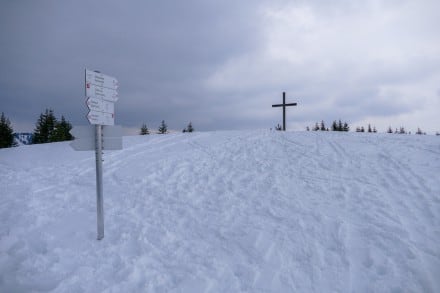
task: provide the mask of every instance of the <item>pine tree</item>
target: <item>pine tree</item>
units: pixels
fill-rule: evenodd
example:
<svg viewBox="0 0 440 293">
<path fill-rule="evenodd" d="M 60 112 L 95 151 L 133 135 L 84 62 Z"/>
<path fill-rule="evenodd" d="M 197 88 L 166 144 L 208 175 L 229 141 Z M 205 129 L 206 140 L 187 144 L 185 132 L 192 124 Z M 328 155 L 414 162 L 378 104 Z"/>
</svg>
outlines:
<svg viewBox="0 0 440 293">
<path fill-rule="evenodd" d="M 373 133 L 377 133 L 377 131 L 374 125 L 373 129 Z"/>
<path fill-rule="evenodd" d="M 338 126 L 336 120 L 334 120 L 332 124 L 332 131 L 338 131 Z"/>
<path fill-rule="evenodd" d="M 326 131 L 326 129 L 324 121 L 322 119 L 320 126 L 320 130 L 322 131 Z"/>
<path fill-rule="evenodd" d="M 36 125 L 33 135 L 33 140 L 32 142 L 36 144 L 54 142 L 69 140 L 73 140 L 73 136 L 69 133 L 72 128 L 72 125 L 62 116 L 60 121 L 57 120 L 52 109 L 46 109 L 44 114 L 41 113 Z"/>
<path fill-rule="evenodd" d="M 191 122 L 190 121 L 186 129 L 186 132 L 190 132 L 190 133 L 194 131 L 194 129 Z"/>
<path fill-rule="evenodd" d="M 342 130 L 343 131 L 348 132 L 350 128 L 347 122 L 344 122 L 344 124 Z"/>
<path fill-rule="evenodd" d="M 2 112 L 0 119 L 0 148 L 6 148 L 11 147 L 16 145 L 14 142 L 13 131 L 9 119 L 5 117 L 4 113 Z"/>
<path fill-rule="evenodd" d="M 342 131 L 343 129 L 343 125 L 340 119 L 338 122 L 338 126 L 337 127 L 338 131 Z"/>
<path fill-rule="evenodd" d="M 158 134 L 166 134 L 167 132 L 167 125 L 166 125 L 164 120 L 162 120 L 160 127 L 158 129 Z"/>
<path fill-rule="evenodd" d="M 50 142 L 50 138 L 52 137 L 55 127 L 56 122 L 57 122 L 52 109 L 46 109 L 44 115 L 42 112 L 36 124 L 36 127 L 33 136 L 33 143 L 37 144 L 42 143 L 46 143 Z"/>
<path fill-rule="evenodd" d="M 368 124 L 368 133 L 372 133 L 372 129 L 370 124 Z"/>
<path fill-rule="evenodd" d="M 73 137 L 70 133 L 71 128 L 72 130 L 72 125 L 66 120 L 64 116 L 61 116 L 61 120 L 60 122 L 56 122 L 54 131 L 53 132 L 51 137 L 49 137 L 49 141 L 51 142 L 68 141 L 73 139 Z"/>
<path fill-rule="evenodd" d="M 306 131 L 310 131 L 310 129 L 308 125 L 306 128 Z"/>
<path fill-rule="evenodd" d="M 388 133 L 392 134 L 393 132 L 392 128 L 391 127 L 390 125 L 387 131 L 387 133 Z"/>
<path fill-rule="evenodd" d="M 365 130 L 363 126 L 362 126 L 360 130 L 361 132 L 365 132 Z"/>
<path fill-rule="evenodd" d="M 318 123 L 316 123 L 314 129 L 313 127 L 313 131 L 318 131 L 320 128 Z"/>
<path fill-rule="evenodd" d="M 140 135 L 147 135 L 151 134 L 149 132 L 149 130 L 146 124 L 145 123 L 141 126 Z"/>
</svg>

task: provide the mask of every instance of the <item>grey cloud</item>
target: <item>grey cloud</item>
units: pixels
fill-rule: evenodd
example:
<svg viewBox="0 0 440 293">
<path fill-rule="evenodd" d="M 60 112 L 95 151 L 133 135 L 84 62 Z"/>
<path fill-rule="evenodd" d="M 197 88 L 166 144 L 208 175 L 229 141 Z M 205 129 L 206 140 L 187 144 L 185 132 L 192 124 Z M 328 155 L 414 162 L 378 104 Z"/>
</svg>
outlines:
<svg viewBox="0 0 440 293">
<path fill-rule="evenodd" d="M 432 85 L 426 80 L 434 80 L 440 64 L 436 48 L 440 45 L 431 38 L 438 33 L 438 18 L 427 8 L 409 1 L 367 1 L 360 3 L 345 0 L 335 1 L 330 4 L 326 1 L 138 1 L 127 3 L 119 1 L 88 1 L 60 2 L 44 1 L 5 1 L 0 8 L 0 89 L 1 108 L 13 121 L 34 123 L 39 113 L 49 106 L 59 115 L 63 114 L 74 124 L 85 124 L 84 85 L 84 68 L 95 69 L 118 78 L 120 82 L 120 99 L 116 105 L 116 122 L 129 127 L 138 127 L 144 122 L 154 129 L 164 118 L 172 128 L 181 129 L 191 120 L 198 130 L 262 128 L 273 127 L 280 119 L 280 113 L 269 106 L 280 101 L 282 91 L 286 91 L 289 98 L 300 103 L 289 117 L 292 123 L 325 119 L 359 119 L 376 115 L 382 117 L 412 112 L 406 87 L 410 86 L 413 93 L 417 87 Z M 286 13 L 281 27 L 277 19 L 267 19 L 267 12 L 289 13 L 294 7 L 306 7 L 303 17 L 309 26 L 301 27 L 297 19 Z M 381 11 L 390 15 L 382 31 L 372 32 L 364 27 L 372 25 L 369 15 L 380 18 Z M 424 4 L 434 11 L 438 4 L 427 0 Z M 438 84 L 428 99 L 437 98 Z M 394 103 L 401 95 L 406 97 L 399 103 Z M 416 20 L 407 25 L 401 20 Z M 423 20 L 421 13 L 428 15 Z M 348 26 L 357 19 L 353 27 Z"/>
</svg>

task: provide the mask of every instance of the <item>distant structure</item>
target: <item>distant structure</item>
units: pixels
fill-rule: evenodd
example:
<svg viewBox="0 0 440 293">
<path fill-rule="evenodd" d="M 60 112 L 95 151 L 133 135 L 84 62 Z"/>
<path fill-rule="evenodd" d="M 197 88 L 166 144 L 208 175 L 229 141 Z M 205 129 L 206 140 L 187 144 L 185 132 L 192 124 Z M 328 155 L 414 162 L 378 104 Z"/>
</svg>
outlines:
<svg viewBox="0 0 440 293">
<path fill-rule="evenodd" d="M 285 92 L 283 92 L 283 103 L 281 104 L 276 104 L 271 106 L 274 107 L 283 107 L 283 131 L 287 130 L 286 129 L 286 107 L 289 106 L 297 106 L 297 103 L 292 103 L 286 104 L 285 99 Z"/>
<path fill-rule="evenodd" d="M 18 144 L 22 144 L 27 145 L 32 144 L 32 138 L 33 134 L 31 133 L 14 133 L 14 136 L 15 140 Z"/>
</svg>

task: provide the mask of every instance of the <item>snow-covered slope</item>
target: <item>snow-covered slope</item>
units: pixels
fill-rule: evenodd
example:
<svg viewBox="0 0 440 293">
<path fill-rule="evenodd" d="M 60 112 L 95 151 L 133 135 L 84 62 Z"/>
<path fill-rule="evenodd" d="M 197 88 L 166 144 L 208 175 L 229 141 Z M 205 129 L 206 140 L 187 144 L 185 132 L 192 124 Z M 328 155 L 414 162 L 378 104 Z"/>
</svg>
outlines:
<svg viewBox="0 0 440 293">
<path fill-rule="evenodd" d="M 251 131 L 247 132 L 220 132 L 124 137 L 124 150 L 104 153 L 105 239 L 96 241 L 96 201 L 94 152 L 74 152 L 66 142 L 0 150 L 0 292 L 440 292 L 440 138 L 432 136 L 410 136 L 348 133 Z"/>
</svg>

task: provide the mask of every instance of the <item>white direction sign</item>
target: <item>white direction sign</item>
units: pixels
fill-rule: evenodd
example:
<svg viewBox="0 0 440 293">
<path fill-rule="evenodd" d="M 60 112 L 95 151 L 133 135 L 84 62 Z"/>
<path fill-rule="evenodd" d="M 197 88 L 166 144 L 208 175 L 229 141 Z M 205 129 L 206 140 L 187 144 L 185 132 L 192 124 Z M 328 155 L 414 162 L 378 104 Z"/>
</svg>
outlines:
<svg viewBox="0 0 440 293">
<path fill-rule="evenodd" d="M 118 93 L 115 89 L 105 88 L 107 87 L 98 86 L 89 82 L 86 82 L 86 96 L 92 98 L 100 98 L 104 100 L 112 102 L 116 102 L 118 99 Z"/>
<path fill-rule="evenodd" d="M 86 84 L 89 83 L 97 86 L 111 89 L 116 90 L 118 87 L 118 81 L 113 77 L 105 75 L 101 73 L 96 72 L 86 69 Z"/>
<path fill-rule="evenodd" d="M 96 125 L 114 125 L 114 115 L 113 113 L 97 112 L 99 111 L 90 110 L 88 114 L 87 113 L 87 118 L 90 123 Z"/>
<path fill-rule="evenodd" d="M 114 114 L 114 103 L 103 100 L 99 98 L 88 98 L 86 102 L 87 105 L 89 109 L 90 110 L 94 111 L 107 113 Z"/>
</svg>

